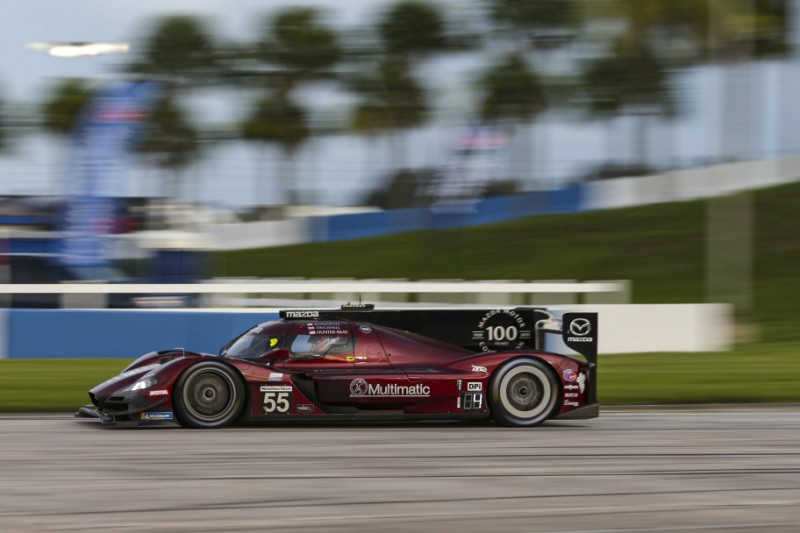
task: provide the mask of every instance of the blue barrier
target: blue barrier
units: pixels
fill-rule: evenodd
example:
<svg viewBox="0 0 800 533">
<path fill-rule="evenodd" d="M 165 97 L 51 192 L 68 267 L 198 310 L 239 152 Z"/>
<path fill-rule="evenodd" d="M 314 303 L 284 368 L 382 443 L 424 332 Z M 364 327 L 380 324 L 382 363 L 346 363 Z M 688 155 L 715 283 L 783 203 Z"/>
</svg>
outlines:
<svg viewBox="0 0 800 533">
<path fill-rule="evenodd" d="M 560 190 L 534 192 L 510 196 L 497 197 L 451 205 L 403 209 L 366 213 L 315 218 L 312 223 L 312 242 L 337 241 L 379 236 L 425 229 L 440 229 L 482 225 L 509 221 L 541 214 L 560 214 L 580 211 L 584 185 L 574 185 Z"/>
<path fill-rule="evenodd" d="M 59 240 L 54 238 L 40 238 L 14 237 L 8 240 L 8 252 L 18 254 L 55 254 L 59 245 Z"/>
<path fill-rule="evenodd" d="M 134 358 L 150 351 L 181 347 L 194 351 L 216 353 L 230 339 L 257 323 L 277 319 L 277 313 L 264 312 L 172 311 L 104 310 L 64 310 L 12 309 L 7 312 L 7 341 L 5 354 L 10 359 L 75 358 Z"/>
</svg>

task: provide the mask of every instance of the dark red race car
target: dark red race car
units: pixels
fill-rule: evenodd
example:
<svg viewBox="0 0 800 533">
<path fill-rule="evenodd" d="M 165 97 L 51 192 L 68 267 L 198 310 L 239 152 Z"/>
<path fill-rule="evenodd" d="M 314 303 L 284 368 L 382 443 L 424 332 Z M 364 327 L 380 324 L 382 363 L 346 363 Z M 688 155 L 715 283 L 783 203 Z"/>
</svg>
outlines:
<svg viewBox="0 0 800 533">
<path fill-rule="evenodd" d="M 366 306 L 349 306 L 336 310 L 281 310 L 279 320 L 261 323 L 229 342 L 216 356 L 177 349 L 149 353 L 135 360 L 119 375 L 93 388 L 89 393 L 92 403 L 77 414 L 97 417 L 107 425 L 145 425 L 176 422 L 187 428 L 220 428 L 239 420 L 398 418 L 492 419 L 507 426 L 535 426 L 549 419 L 586 419 L 598 416 L 597 387 L 597 315 L 593 313 L 559 313 L 541 308 L 473 310 L 376 310 Z"/>
</svg>

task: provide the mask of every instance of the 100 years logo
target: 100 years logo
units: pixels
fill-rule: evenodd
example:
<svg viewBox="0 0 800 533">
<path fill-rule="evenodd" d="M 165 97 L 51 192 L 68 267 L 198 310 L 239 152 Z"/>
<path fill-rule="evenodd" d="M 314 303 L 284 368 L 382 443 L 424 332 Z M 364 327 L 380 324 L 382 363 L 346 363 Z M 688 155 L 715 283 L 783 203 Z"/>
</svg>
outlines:
<svg viewBox="0 0 800 533">
<path fill-rule="evenodd" d="M 531 331 L 528 327 L 522 315 L 512 309 L 496 309 L 488 312 L 481 318 L 477 325 L 477 329 L 473 331 L 473 340 L 477 340 L 481 350 L 485 352 L 497 350 L 520 349 L 525 348 L 531 339 Z"/>
</svg>

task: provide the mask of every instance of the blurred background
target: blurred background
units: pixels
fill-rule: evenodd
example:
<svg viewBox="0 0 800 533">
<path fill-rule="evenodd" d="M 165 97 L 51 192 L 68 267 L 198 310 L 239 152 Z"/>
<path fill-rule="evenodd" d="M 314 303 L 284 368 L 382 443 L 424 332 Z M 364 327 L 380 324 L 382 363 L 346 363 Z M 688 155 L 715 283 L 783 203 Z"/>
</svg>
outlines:
<svg viewBox="0 0 800 533">
<path fill-rule="evenodd" d="M 555 188 L 589 180 L 653 173 L 720 162 L 793 156 L 800 147 L 800 132 L 792 127 L 800 111 L 793 97 L 800 75 L 794 50 L 797 10 L 794 0 L 577 0 L 436 2 L 361 0 L 347 4 L 321 0 L 299 8 L 295 2 L 182 2 L 161 6 L 152 1 L 117 9 L 98 1 L 83 0 L 67 6 L 3 8 L 7 29 L 2 38 L 2 154 L 0 193 L 10 196 L 49 197 L 67 194 L 67 166 L 80 109 L 100 88 L 123 81 L 158 81 L 162 89 L 147 105 L 151 111 L 118 195 L 132 204 L 147 198 L 191 206 L 195 215 L 266 218 L 275 206 L 298 205 L 404 207 L 456 196 L 477 196 Z M 25 45 L 98 42 L 125 43 L 125 49 L 69 54 Z"/>
<path fill-rule="evenodd" d="M 797 283 L 791 267 L 796 248 L 792 218 L 798 188 L 762 189 L 800 179 L 800 103 L 793 92 L 800 86 L 800 60 L 797 53 L 799 0 L 614 0 L 332 1 L 177 1 L 113 5 L 96 0 L 0 7 L 5 29 L 0 38 L 0 219 L 3 230 L 3 280 L 26 283 L 99 280 L 177 282 L 224 278 L 291 277 L 624 280 L 631 285 L 615 301 L 729 303 L 745 337 L 754 338 L 754 328 L 771 323 L 784 338 L 794 338 L 795 324 L 772 298 Z M 59 306 L 40 295 L 13 295 L 7 306 Z M 499 303 L 575 303 L 566 298 L 507 300 Z M 101 304 L 127 308 L 130 297 Z M 171 305 L 198 305 L 192 299 L 175 299 Z M 157 297 L 150 305 L 166 305 L 170 298 Z M 358 244 L 365 237 L 389 239 Z"/>
</svg>

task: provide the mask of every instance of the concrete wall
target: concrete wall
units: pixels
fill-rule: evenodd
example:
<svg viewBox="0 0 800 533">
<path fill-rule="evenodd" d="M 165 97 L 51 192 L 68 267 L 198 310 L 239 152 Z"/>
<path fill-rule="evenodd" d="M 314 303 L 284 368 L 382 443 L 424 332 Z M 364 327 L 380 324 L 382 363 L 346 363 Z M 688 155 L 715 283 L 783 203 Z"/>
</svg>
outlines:
<svg viewBox="0 0 800 533">
<path fill-rule="evenodd" d="M 578 210 L 593 210 L 619 208 L 669 202 L 694 200 L 735 193 L 746 190 L 773 186 L 797 181 L 800 177 L 800 158 L 738 162 L 671 172 L 650 176 L 621 178 L 584 183 L 583 201 Z"/>
<path fill-rule="evenodd" d="M 565 305 L 563 309 L 597 312 L 599 321 L 599 353 L 606 354 L 657 352 L 698 352 L 721 351 L 729 349 L 733 342 L 733 327 L 732 306 L 725 304 L 633 304 L 625 305 L 605 304 Z"/>
<path fill-rule="evenodd" d="M 247 223 L 212 225 L 203 229 L 209 239 L 212 248 L 218 250 L 229 250 L 291 245 L 309 242 L 311 219 L 289 219 L 291 220 L 263 221 Z"/>
<path fill-rule="evenodd" d="M 231 338 L 257 323 L 278 318 L 275 310 L 225 312 L 212 310 L 181 311 L 167 310 L 140 311 L 124 310 L 35 310 L 13 309 L 6 312 L 0 330 L 6 325 L 5 337 L 1 338 L 3 357 L 18 359 L 53 358 L 133 358 L 153 350 L 181 347 L 195 351 L 214 353 Z M 732 339 L 730 307 L 723 305 L 709 304 L 661 305 L 609 305 L 564 306 L 569 309 L 598 311 L 599 317 L 600 353 L 672 352 L 715 351 L 729 349 Z"/>
</svg>

